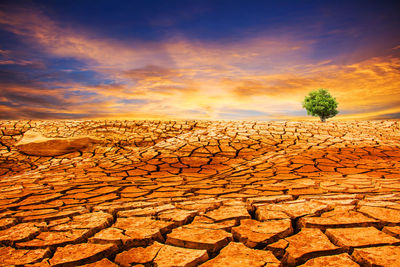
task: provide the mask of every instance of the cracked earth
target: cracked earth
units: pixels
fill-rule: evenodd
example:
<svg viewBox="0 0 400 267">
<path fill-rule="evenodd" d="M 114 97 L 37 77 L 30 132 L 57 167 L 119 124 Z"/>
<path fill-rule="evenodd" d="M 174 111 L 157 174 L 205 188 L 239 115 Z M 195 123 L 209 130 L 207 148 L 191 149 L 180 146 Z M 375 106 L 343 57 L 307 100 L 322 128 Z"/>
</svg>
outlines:
<svg viewBox="0 0 400 267">
<path fill-rule="evenodd" d="M 238 122 L 204 121 L 0 121 L 0 266 L 269 266 L 400 266 L 400 121 L 318 122 Z"/>
</svg>

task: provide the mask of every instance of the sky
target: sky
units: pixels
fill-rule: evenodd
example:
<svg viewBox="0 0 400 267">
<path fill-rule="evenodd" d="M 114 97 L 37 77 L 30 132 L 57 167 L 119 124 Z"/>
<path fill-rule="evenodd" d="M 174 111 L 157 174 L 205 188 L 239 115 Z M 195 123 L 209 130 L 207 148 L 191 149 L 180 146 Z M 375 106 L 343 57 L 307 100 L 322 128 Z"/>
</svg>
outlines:
<svg viewBox="0 0 400 267">
<path fill-rule="evenodd" d="M 400 1 L 259 1 L 133 0 L 129 1 L 79 0 L 36 1 L 4 0 L 0 2 L 0 119 L 149 119 L 166 120 L 195 119 L 260 120 L 301 120 L 309 118 L 301 103 L 310 91 L 325 87 L 337 100 L 339 113 L 336 119 L 400 119 Z"/>
</svg>

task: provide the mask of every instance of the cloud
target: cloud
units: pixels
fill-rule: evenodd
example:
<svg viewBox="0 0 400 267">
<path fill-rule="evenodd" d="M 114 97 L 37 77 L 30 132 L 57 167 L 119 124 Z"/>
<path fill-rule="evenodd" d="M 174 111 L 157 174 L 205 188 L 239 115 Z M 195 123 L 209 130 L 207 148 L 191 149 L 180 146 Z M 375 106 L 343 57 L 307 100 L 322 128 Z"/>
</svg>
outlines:
<svg viewBox="0 0 400 267">
<path fill-rule="evenodd" d="M 256 110 L 238 109 L 226 108 L 228 109 L 223 109 L 219 110 L 218 115 L 217 115 L 219 119 L 237 119 L 260 120 L 269 118 L 270 114 L 266 112 L 263 112 Z"/>
<path fill-rule="evenodd" d="M 176 70 L 153 65 L 146 65 L 145 67 L 139 68 L 134 69 L 126 71 L 125 74 L 126 76 L 135 80 L 141 80 L 155 78 L 160 78 L 174 76 L 180 76 L 178 71 Z"/>
<path fill-rule="evenodd" d="M 178 34 L 158 42 L 128 38 L 120 40 L 112 39 L 64 21 L 54 21 L 39 9 L 14 8 L 0 10 L 0 27 L 14 34 L 33 49 L 30 53 L 42 51 L 43 61 L 9 49 L 0 49 L 0 84 L 2 88 L 0 95 L 0 109 L 4 118 L 45 118 L 47 113 L 49 118 L 118 118 L 201 119 L 238 118 L 242 119 L 289 118 L 301 118 L 306 115 L 300 103 L 309 91 L 319 88 L 328 88 L 337 99 L 343 119 L 350 116 L 371 117 L 392 114 L 396 115 L 399 111 L 395 109 L 400 97 L 400 59 L 396 53 L 397 47 L 393 48 L 393 54 L 340 64 L 333 58 L 316 59 L 312 57 L 315 40 L 297 39 L 289 35 L 263 35 L 234 40 L 217 42 L 189 39 Z M 70 69 L 50 68 L 52 59 L 71 59 L 78 62 Z"/>
<path fill-rule="evenodd" d="M 13 51 L 0 49 L 0 65 L 9 65 L 26 66 L 37 69 L 42 69 L 45 67 L 43 62 L 25 59 L 20 55 L 16 55 Z"/>
<path fill-rule="evenodd" d="M 284 73 L 277 75 L 264 75 L 252 76 L 234 80 L 223 81 L 231 86 L 233 94 L 239 99 L 257 97 L 270 97 L 278 99 L 285 98 L 291 99 L 295 102 L 300 102 L 304 96 L 309 91 L 319 88 L 327 88 L 333 92 L 340 104 L 340 108 L 345 109 L 353 113 L 364 110 L 375 110 L 397 105 L 399 104 L 400 94 L 400 81 L 398 78 L 400 74 L 400 59 L 396 57 L 389 56 L 385 57 L 376 57 L 349 65 L 310 66 L 301 71 L 295 73 Z"/>
<path fill-rule="evenodd" d="M 270 62 L 279 57 L 297 56 L 298 52 L 304 52 L 310 41 L 295 41 L 286 36 L 263 38 L 265 37 L 256 37 L 243 40 L 237 40 L 226 43 L 217 43 L 188 40 L 183 36 L 176 34 L 161 42 L 146 42 L 129 39 L 123 42 L 83 30 L 79 25 L 73 25 L 54 21 L 38 9 L 18 8 L 0 11 L 0 23 L 4 28 L 32 44 L 32 42 L 44 48 L 53 55 L 63 57 L 70 57 L 88 61 L 91 67 L 95 66 L 106 71 L 115 68 L 128 70 L 134 68 L 138 69 L 150 66 L 168 66 L 178 68 L 191 68 L 195 65 L 198 72 L 211 74 L 209 70 L 239 70 L 235 64 L 244 63 L 249 60 L 254 64 L 260 64 L 266 61 Z"/>
</svg>

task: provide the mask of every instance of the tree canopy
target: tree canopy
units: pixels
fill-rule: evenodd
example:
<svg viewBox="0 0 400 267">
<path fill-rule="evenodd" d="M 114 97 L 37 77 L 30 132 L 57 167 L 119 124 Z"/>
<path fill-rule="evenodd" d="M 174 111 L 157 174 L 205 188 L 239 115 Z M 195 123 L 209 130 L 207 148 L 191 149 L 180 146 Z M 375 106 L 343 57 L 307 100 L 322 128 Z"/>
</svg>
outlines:
<svg viewBox="0 0 400 267">
<path fill-rule="evenodd" d="M 310 92 L 308 96 L 306 96 L 303 103 L 303 107 L 307 110 L 308 115 L 316 116 L 320 117 L 321 121 L 324 122 L 329 118 L 333 117 L 338 114 L 337 108 L 338 104 L 335 98 L 331 96 L 331 94 L 325 89 L 321 89 L 316 90 Z"/>
</svg>

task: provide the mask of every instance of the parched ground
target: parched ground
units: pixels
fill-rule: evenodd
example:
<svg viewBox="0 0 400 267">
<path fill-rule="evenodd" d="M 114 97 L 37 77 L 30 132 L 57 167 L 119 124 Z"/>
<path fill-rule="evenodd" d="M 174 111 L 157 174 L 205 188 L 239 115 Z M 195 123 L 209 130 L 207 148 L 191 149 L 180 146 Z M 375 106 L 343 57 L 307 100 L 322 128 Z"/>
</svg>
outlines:
<svg viewBox="0 0 400 267">
<path fill-rule="evenodd" d="M 400 266 L 400 121 L 312 122 L 131 121 L 0 121 L 0 266 L 241 266 Z M 57 156 L 33 156 L 19 152 L 16 145 L 27 131 L 33 129 L 50 138 L 93 137 L 100 141 L 79 151 Z"/>
</svg>

